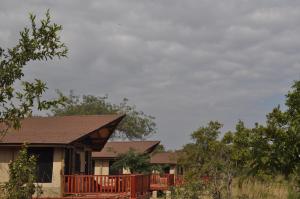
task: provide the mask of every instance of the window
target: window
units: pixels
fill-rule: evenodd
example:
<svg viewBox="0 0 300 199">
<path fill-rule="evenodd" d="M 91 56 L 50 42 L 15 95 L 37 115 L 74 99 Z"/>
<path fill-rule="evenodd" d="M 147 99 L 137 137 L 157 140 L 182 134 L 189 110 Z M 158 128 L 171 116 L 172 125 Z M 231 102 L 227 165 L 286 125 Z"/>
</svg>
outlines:
<svg viewBox="0 0 300 199">
<path fill-rule="evenodd" d="M 43 147 L 33 147 L 28 149 L 28 153 L 31 155 L 34 155 L 37 159 L 37 182 L 42 183 L 50 183 L 52 182 L 53 164 L 53 148 Z"/>
<path fill-rule="evenodd" d="M 69 175 L 72 174 L 73 169 L 72 164 L 73 166 L 73 149 L 65 149 L 65 158 L 64 162 L 65 160 L 64 165 L 65 165 L 64 169 L 64 173 L 65 175 Z"/>
<path fill-rule="evenodd" d="M 177 174 L 179 175 L 183 175 L 183 168 L 181 166 L 177 166 Z"/>
</svg>

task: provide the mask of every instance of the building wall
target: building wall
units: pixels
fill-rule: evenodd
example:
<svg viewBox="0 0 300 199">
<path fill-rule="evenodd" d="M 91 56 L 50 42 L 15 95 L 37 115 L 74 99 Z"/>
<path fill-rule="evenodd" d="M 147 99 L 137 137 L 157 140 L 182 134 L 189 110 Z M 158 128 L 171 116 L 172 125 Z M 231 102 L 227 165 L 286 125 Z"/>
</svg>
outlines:
<svg viewBox="0 0 300 199">
<path fill-rule="evenodd" d="M 109 175 L 109 160 L 102 160 L 96 159 L 95 162 L 94 174 L 97 175 Z M 129 169 L 125 168 L 123 168 L 122 173 L 123 174 L 131 174 Z"/>
<path fill-rule="evenodd" d="M 97 160 L 96 158 L 95 163 L 94 174 L 97 175 L 109 175 L 109 160 Z"/>
<path fill-rule="evenodd" d="M 170 168 L 170 174 L 178 175 L 177 174 L 177 170 L 175 165 L 171 165 Z"/>
<path fill-rule="evenodd" d="M 54 148 L 53 165 L 52 182 L 50 183 L 38 183 L 43 186 L 42 187 L 43 192 L 45 197 L 60 196 L 61 194 L 61 174 L 63 169 L 64 159 L 64 150 L 61 148 Z M 14 148 L 10 148 L 2 149 L 1 147 L 0 152 L 0 183 L 3 183 L 8 181 L 9 177 L 8 170 L 9 172 L 8 166 L 9 162 L 13 160 L 17 157 L 18 150 Z"/>
<path fill-rule="evenodd" d="M 121 174 L 131 174 L 130 170 L 127 168 L 123 168 L 123 172 L 122 170 L 123 173 Z"/>
<path fill-rule="evenodd" d="M 7 182 L 9 178 L 9 174 L 8 173 L 9 169 L 8 164 L 9 166 L 10 161 L 14 160 L 16 155 L 17 155 L 17 149 L 13 148 L 0 148 L 0 183 L 2 183 Z"/>
</svg>

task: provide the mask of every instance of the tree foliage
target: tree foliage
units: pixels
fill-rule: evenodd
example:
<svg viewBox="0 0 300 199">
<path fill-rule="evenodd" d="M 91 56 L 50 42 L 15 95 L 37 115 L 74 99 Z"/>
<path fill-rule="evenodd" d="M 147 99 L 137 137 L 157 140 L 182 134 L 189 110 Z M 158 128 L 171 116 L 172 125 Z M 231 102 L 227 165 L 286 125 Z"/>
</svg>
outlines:
<svg viewBox="0 0 300 199">
<path fill-rule="evenodd" d="M 152 165 L 150 163 L 150 158 L 149 154 L 145 154 L 139 153 L 132 149 L 130 149 L 127 153 L 119 154 L 118 158 L 117 156 L 117 160 L 112 166 L 112 168 L 116 170 L 121 170 L 124 168 L 129 169 L 131 173 L 135 174 L 140 173 L 138 174 L 145 173 L 151 173 L 151 172 L 153 169 Z"/>
<path fill-rule="evenodd" d="M 4 193 L 6 198 L 9 199 L 31 199 L 33 194 L 36 193 L 38 197 L 42 192 L 41 186 L 35 184 L 37 180 L 36 174 L 37 172 L 37 166 L 36 164 L 37 160 L 35 156 L 31 156 L 28 154 L 27 147 L 25 144 L 19 152 L 17 157 L 14 161 L 9 164 L 9 180 L 4 186 Z"/>
<path fill-rule="evenodd" d="M 253 128 L 247 128 L 242 121 L 238 121 L 235 131 L 228 131 L 221 139 L 220 132 L 221 124 L 217 122 L 210 122 L 207 127 L 202 127 L 192 133 L 192 143 L 186 145 L 183 150 L 183 154 L 180 161 L 185 170 L 185 175 L 186 183 L 179 189 L 177 189 L 177 194 L 181 193 L 188 198 L 196 198 L 206 193 L 211 193 L 212 198 L 231 198 L 231 182 L 233 178 L 255 180 L 266 181 L 275 180 L 279 176 L 284 176 L 286 180 L 292 179 L 300 179 L 299 170 L 300 172 L 300 81 L 296 81 L 286 96 L 285 107 L 283 111 L 280 106 L 275 107 L 266 117 L 266 125 L 256 123 Z M 207 176 L 208 181 L 203 181 L 203 176 Z M 300 180 L 298 180 L 298 187 L 300 187 Z"/>
<path fill-rule="evenodd" d="M 296 81 L 292 87 L 292 89 L 286 96 L 286 110 L 284 111 L 278 106 L 273 109 L 271 113 L 267 114 L 266 125 L 256 124 L 254 128 L 250 129 L 245 127 L 242 122 L 238 123 L 236 131 L 232 136 L 231 143 L 235 150 L 235 158 L 239 167 L 245 166 L 244 167 L 243 171 L 249 175 L 271 178 L 278 175 L 283 175 L 287 178 L 291 175 L 293 175 L 299 166 L 300 160 L 300 119 L 300 82 Z M 229 133 L 224 136 L 229 138 Z"/>
<path fill-rule="evenodd" d="M 49 11 L 47 11 L 45 18 L 41 20 L 37 25 L 36 20 L 36 16 L 30 13 L 31 27 L 25 27 L 23 31 L 20 32 L 20 39 L 15 47 L 6 49 L 0 47 L 0 122 L 5 124 L 7 128 L 20 128 L 20 120 L 31 114 L 33 107 L 35 107 L 39 110 L 49 109 L 52 106 L 62 102 L 62 97 L 57 100 L 53 100 L 49 101 L 40 99 L 47 88 L 45 83 L 40 80 L 36 79 L 32 82 L 28 81 L 22 81 L 24 74 L 23 69 L 30 61 L 43 61 L 55 58 L 67 57 L 67 48 L 64 43 L 62 43 L 59 36 L 59 32 L 62 30 L 62 26 L 56 24 L 51 22 Z M 21 89 L 17 87 L 18 82 L 21 82 Z M 6 133 L 6 130 L 1 132 L 2 136 Z"/>
<path fill-rule="evenodd" d="M 231 186 L 233 174 L 231 156 L 231 152 L 227 146 L 222 141 L 218 140 L 220 133 L 220 129 L 223 125 L 216 121 L 210 121 L 207 126 L 200 128 L 191 135 L 193 142 L 184 146 L 181 158 L 179 159 L 180 163 L 185 169 L 185 178 L 187 182 L 181 190 L 182 190 L 185 196 L 188 193 L 190 199 L 196 198 L 208 192 L 213 199 L 220 199 L 225 197 L 230 198 Z"/>
<path fill-rule="evenodd" d="M 136 106 L 132 106 L 128 104 L 128 99 L 124 98 L 122 102 L 118 104 L 114 104 L 108 101 L 108 96 L 100 97 L 95 96 L 91 95 L 83 95 L 82 98 L 76 96 L 71 92 L 64 106 L 58 106 L 51 111 L 56 115 L 86 115 L 109 114 L 126 114 L 126 116 L 117 127 L 117 136 L 130 139 L 142 139 L 152 134 L 156 133 L 156 125 L 154 121 L 154 117 L 136 109 Z"/>
</svg>

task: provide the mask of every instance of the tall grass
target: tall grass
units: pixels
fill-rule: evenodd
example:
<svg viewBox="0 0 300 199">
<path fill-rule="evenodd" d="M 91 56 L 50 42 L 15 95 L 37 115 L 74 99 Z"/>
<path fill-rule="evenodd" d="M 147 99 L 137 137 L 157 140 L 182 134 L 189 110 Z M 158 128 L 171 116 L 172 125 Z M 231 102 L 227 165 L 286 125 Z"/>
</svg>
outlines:
<svg viewBox="0 0 300 199">
<path fill-rule="evenodd" d="M 290 185 L 291 184 L 286 181 L 282 180 L 275 180 L 271 182 L 263 182 L 255 180 L 246 180 L 242 182 L 239 182 L 236 178 L 233 183 L 232 192 L 232 198 L 230 199 L 300 199 L 300 194 L 292 190 Z M 199 198 L 203 199 L 212 199 L 212 197 L 210 197 L 206 195 Z"/>
<path fill-rule="evenodd" d="M 284 182 L 266 182 L 254 181 L 250 180 L 248 181 L 244 181 L 244 182 L 240 184 L 237 182 L 234 183 L 233 190 L 233 198 L 240 199 L 288 199 L 290 191 L 288 183 Z"/>
</svg>

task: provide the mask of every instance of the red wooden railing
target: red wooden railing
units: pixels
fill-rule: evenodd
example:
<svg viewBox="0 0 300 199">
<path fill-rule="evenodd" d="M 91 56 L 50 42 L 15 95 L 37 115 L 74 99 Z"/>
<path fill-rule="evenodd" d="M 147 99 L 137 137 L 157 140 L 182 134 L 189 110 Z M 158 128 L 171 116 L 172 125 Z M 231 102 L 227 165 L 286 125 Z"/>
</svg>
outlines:
<svg viewBox="0 0 300 199">
<path fill-rule="evenodd" d="M 131 194 L 130 194 L 132 199 L 135 198 L 139 198 L 140 196 L 144 196 L 148 194 L 150 190 L 150 175 L 131 175 Z"/>
<path fill-rule="evenodd" d="M 63 189 L 64 195 L 85 194 L 113 194 L 117 193 L 128 194 L 131 199 L 135 199 L 139 197 L 149 193 L 150 187 L 150 175 L 143 175 L 137 174 L 139 175 L 67 175 L 63 176 L 64 190 Z"/>
<path fill-rule="evenodd" d="M 184 181 L 184 179 L 183 175 L 177 175 L 175 178 L 175 185 L 178 186 L 182 185 Z"/>
<path fill-rule="evenodd" d="M 174 186 L 175 182 L 174 174 L 162 174 L 164 175 L 157 174 L 153 174 L 151 175 L 150 186 L 151 190 L 166 190 L 170 188 L 172 186 Z"/>
</svg>

